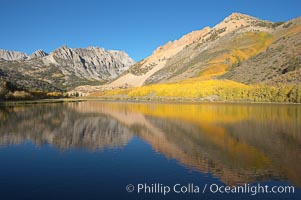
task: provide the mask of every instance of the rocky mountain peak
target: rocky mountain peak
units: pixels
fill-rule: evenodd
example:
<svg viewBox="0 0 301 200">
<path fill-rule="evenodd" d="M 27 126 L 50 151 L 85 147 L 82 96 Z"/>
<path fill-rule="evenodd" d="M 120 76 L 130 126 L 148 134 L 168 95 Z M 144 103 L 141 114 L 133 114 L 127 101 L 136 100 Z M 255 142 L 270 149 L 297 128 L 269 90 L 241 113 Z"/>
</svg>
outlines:
<svg viewBox="0 0 301 200">
<path fill-rule="evenodd" d="M 245 14 L 237 13 L 233 13 L 227 17 L 221 22 L 215 26 L 214 25 L 213 31 L 221 36 L 225 35 L 228 33 L 240 30 L 245 32 L 252 31 L 261 31 L 268 32 L 272 31 L 271 26 L 272 22 L 259 19 Z"/>
<path fill-rule="evenodd" d="M 233 13 L 231 14 L 222 21 L 237 20 L 241 19 L 250 20 L 259 20 L 259 19 L 252 16 L 246 15 L 248 14 L 237 13 Z"/>
<path fill-rule="evenodd" d="M 104 83 L 105 82 L 114 79 L 128 69 L 128 68 L 136 62 L 128 56 L 129 55 L 122 51 L 112 50 L 106 50 L 100 47 L 76 48 L 71 48 L 65 45 L 56 49 L 49 54 L 42 50 L 37 50 L 28 57 L 25 53 L 4 50 L 0 50 L 0 76 L 10 77 L 5 74 L 8 74 L 16 80 L 15 84 L 23 88 L 28 85 L 40 89 L 45 87 L 44 83 L 38 82 L 35 80 L 44 81 L 48 88 L 52 88 L 51 85 L 56 86 L 53 88 L 72 88 L 79 85 L 94 84 Z M 7 73 L 7 69 L 11 69 L 13 73 Z M 24 81 L 18 78 L 24 75 Z"/>
<path fill-rule="evenodd" d="M 24 53 L 15 51 L 6 50 L 0 49 L 0 59 L 11 61 L 16 60 L 24 60 L 28 58 L 28 55 Z"/>
<path fill-rule="evenodd" d="M 103 48 L 98 47 L 78 48 L 70 48 L 64 45 L 51 52 L 49 56 L 44 57 L 43 62 L 48 65 L 53 64 L 61 68 L 62 72 L 66 74 L 74 73 L 76 77 L 83 78 L 92 80 L 109 80 L 116 77 L 135 63 L 126 53 L 118 51 L 112 50 L 106 50 Z"/>
<path fill-rule="evenodd" d="M 37 50 L 33 53 L 30 55 L 30 59 L 35 58 L 40 58 L 44 57 L 48 55 L 49 54 L 44 51 L 40 49 L 38 50 Z"/>
<path fill-rule="evenodd" d="M 52 52 L 51 51 L 50 56 L 54 58 L 54 60 L 58 61 L 57 60 L 59 59 L 72 61 L 74 60 L 78 60 L 80 59 L 76 56 L 73 55 L 75 55 L 73 50 L 65 45 L 63 46 L 62 46 L 56 49 Z"/>
</svg>

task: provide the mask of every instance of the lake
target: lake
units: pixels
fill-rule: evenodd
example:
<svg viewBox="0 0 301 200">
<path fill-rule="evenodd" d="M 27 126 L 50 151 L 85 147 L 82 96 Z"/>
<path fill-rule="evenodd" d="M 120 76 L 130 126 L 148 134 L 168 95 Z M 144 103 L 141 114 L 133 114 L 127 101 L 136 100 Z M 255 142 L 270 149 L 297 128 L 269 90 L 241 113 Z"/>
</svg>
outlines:
<svg viewBox="0 0 301 200">
<path fill-rule="evenodd" d="M 74 199 L 205 199 L 301 199 L 301 105 L 203 103 L 199 104 L 112 102 L 88 101 L 82 102 L 9 106 L 0 106 L 0 199 Z M 263 191 L 263 187 L 268 187 L 268 192 Z"/>
</svg>

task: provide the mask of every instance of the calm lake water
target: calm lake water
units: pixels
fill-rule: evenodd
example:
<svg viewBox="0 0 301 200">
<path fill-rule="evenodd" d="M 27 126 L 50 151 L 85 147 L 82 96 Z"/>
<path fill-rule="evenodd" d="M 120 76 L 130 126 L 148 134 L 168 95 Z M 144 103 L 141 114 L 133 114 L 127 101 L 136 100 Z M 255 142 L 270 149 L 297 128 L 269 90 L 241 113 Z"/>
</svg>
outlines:
<svg viewBox="0 0 301 200">
<path fill-rule="evenodd" d="M 0 199 L 33 199 L 84 199 L 211 199 L 301 199 L 301 105 L 237 104 L 196 104 L 122 103 L 89 101 L 88 102 L 0 107 Z M 249 191 L 244 194 L 212 192 L 216 186 L 223 187 L 227 186 L 254 187 L 259 184 L 263 186 L 282 188 L 294 185 L 294 193 L 255 194 Z M 164 195 L 160 188 L 172 190 Z M 127 189 L 134 189 L 133 193 L 126 190 L 128 184 L 132 184 Z M 176 193 L 184 185 L 184 192 Z M 177 184 L 176 189 L 172 188 Z"/>
</svg>

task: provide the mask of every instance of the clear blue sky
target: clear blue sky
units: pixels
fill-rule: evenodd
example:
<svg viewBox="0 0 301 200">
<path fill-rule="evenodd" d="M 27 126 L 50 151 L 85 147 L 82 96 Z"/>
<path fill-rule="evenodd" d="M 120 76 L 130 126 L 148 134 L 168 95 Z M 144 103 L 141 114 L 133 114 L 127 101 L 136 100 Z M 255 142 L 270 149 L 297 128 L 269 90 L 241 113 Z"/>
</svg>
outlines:
<svg viewBox="0 0 301 200">
<path fill-rule="evenodd" d="M 151 54 L 154 49 L 170 40 L 174 40 L 191 31 L 201 29 L 206 26 L 213 26 L 221 21 L 227 16 L 233 12 L 240 12 L 264 19 L 274 21 L 283 21 L 301 16 L 301 0 L 208 0 L 204 1 L 200 0 L 93 0 L 51 0 L 47 1 L 41 0 L 0 0 L 0 49 L 4 49 L 20 51 L 30 54 L 37 49 L 42 49 L 49 52 L 63 45 L 75 47 L 99 46 L 109 49 L 113 49 L 124 50 L 137 61 Z"/>
</svg>

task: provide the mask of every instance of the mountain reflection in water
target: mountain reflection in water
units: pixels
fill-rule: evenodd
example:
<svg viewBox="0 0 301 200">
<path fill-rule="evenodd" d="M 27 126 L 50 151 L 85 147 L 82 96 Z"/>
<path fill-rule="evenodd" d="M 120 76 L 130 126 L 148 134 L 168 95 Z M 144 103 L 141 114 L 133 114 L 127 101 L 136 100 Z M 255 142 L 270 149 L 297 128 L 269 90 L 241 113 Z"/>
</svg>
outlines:
<svg viewBox="0 0 301 200">
<path fill-rule="evenodd" d="M 254 105 L 234 104 L 163 104 L 96 102 L 91 102 L 7 107 L 0 107 L 0 145 L 4 146 L 21 143 L 28 140 L 39 146 L 45 144 L 50 144 L 59 149 L 80 148 L 92 150 L 125 146 L 132 137 L 136 136 L 150 144 L 156 152 L 164 154 L 168 158 L 176 159 L 179 163 L 192 169 L 205 173 L 210 173 L 219 178 L 226 184 L 237 184 L 273 180 L 287 180 L 300 188 L 301 184 L 301 106 L 295 105 L 278 105 L 258 104 Z"/>
</svg>

